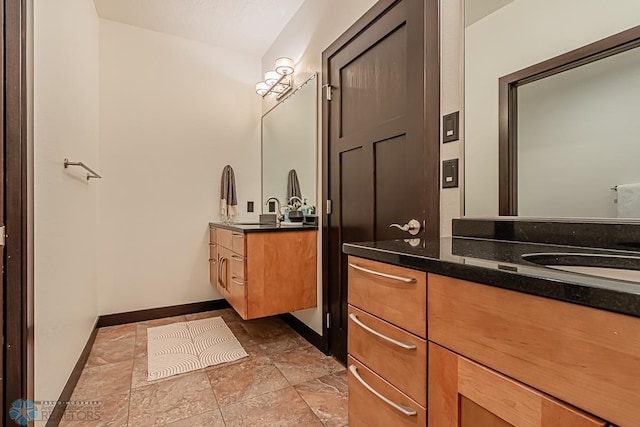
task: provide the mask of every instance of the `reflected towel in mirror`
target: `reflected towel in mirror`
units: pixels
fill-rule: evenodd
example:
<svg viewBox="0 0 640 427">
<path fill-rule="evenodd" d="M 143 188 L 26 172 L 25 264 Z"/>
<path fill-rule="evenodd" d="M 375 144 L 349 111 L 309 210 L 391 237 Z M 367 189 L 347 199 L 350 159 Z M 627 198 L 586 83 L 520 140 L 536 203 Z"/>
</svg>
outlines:
<svg viewBox="0 0 640 427">
<path fill-rule="evenodd" d="M 220 195 L 221 199 L 221 216 L 223 220 L 228 221 L 234 218 L 238 214 L 237 205 L 237 196 L 234 171 L 230 165 L 226 165 L 223 170 L 222 174 Z"/>
<path fill-rule="evenodd" d="M 301 201 L 302 196 L 299 182 L 296 169 L 290 170 L 288 175 L 287 192 L 287 202 L 293 197 L 298 197 Z M 298 203 L 298 207 L 302 204 L 296 201 L 295 203 Z"/>
<path fill-rule="evenodd" d="M 625 184 L 617 186 L 618 199 L 617 208 L 618 218 L 640 218 L 640 183 L 636 183 L 634 184 Z"/>
</svg>

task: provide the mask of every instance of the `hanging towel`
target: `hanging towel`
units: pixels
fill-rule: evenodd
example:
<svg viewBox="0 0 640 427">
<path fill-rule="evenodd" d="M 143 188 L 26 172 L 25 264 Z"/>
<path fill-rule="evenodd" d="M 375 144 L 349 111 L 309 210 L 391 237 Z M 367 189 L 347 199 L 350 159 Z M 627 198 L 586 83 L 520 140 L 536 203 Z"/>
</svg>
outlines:
<svg viewBox="0 0 640 427">
<path fill-rule="evenodd" d="M 291 198 L 295 196 L 302 199 L 302 195 L 301 193 L 300 186 L 296 170 L 293 169 L 288 172 L 287 195 L 287 202 L 289 202 Z M 301 206 L 302 202 L 294 201 L 297 206 Z"/>
<path fill-rule="evenodd" d="M 223 220 L 228 221 L 234 218 L 237 214 L 237 196 L 234 171 L 230 165 L 226 165 L 223 170 L 222 174 L 220 195 L 221 199 L 221 215 Z"/>
<path fill-rule="evenodd" d="M 618 218 L 640 218 L 640 183 L 636 183 L 634 184 L 625 184 L 617 186 L 618 200 L 617 206 Z"/>
</svg>

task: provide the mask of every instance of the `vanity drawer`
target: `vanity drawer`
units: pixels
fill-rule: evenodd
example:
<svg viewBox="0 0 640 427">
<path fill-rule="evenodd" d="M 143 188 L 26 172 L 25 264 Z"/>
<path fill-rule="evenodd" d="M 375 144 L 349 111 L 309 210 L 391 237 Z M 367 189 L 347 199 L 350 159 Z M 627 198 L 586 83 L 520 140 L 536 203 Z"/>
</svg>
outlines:
<svg viewBox="0 0 640 427">
<path fill-rule="evenodd" d="M 227 286 L 227 290 L 228 292 L 227 297 L 228 301 L 239 315 L 244 319 L 248 318 L 247 317 L 246 302 L 247 302 L 245 280 L 232 274 L 231 273 Z"/>
<path fill-rule="evenodd" d="M 426 409 L 411 399 L 392 385 L 357 361 L 353 357 L 348 357 L 348 388 L 349 392 L 348 405 L 348 423 L 349 427 L 361 426 L 365 427 L 376 426 L 408 426 L 417 427 L 426 426 Z M 405 411 L 414 411 L 415 413 L 405 414 L 384 401 L 375 392 L 394 403 L 403 407 Z M 375 393 L 367 388 L 362 382 L 371 387 Z"/>
<path fill-rule="evenodd" d="M 231 250 L 232 248 L 232 232 L 231 230 L 223 229 L 218 229 L 216 233 L 217 243 L 219 247 L 223 247 L 228 249 Z"/>
<path fill-rule="evenodd" d="M 413 399 L 423 407 L 427 406 L 427 345 L 426 340 L 420 338 L 354 307 L 349 305 L 348 344 L 348 353 Z"/>
<path fill-rule="evenodd" d="M 348 260 L 348 280 L 349 286 L 348 303 L 426 339 L 427 324 L 426 319 L 426 281 L 426 273 L 350 256 Z"/>
<path fill-rule="evenodd" d="M 210 243 L 216 243 L 217 241 L 217 237 L 216 232 L 217 234 L 217 229 L 215 228 L 210 228 Z"/>
<path fill-rule="evenodd" d="M 244 240 L 245 242 L 245 237 L 244 233 L 232 232 L 232 234 L 231 249 L 237 254 L 244 256 L 245 252 L 245 247 Z"/>
<path fill-rule="evenodd" d="M 215 260 L 217 257 L 218 250 L 217 249 L 217 243 L 209 243 L 209 259 L 211 260 Z"/>
<path fill-rule="evenodd" d="M 218 286 L 218 262 L 215 256 L 209 260 L 210 274 L 210 284 L 217 288 Z"/>
<path fill-rule="evenodd" d="M 243 257 L 234 253 L 231 254 L 231 259 L 229 260 L 231 273 L 232 276 L 238 277 L 243 280 L 245 277 L 246 258 Z"/>
</svg>

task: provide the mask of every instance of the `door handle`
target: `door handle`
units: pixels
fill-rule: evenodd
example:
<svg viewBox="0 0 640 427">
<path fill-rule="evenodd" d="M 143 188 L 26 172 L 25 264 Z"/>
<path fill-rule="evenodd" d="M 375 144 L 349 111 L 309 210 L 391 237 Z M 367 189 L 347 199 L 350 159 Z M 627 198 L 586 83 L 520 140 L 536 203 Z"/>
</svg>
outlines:
<svg viewBox="0 0 640 427">
<path fill-rule="evenodd" d="M 421 226 L 420 222 L 415 219 L 411 219 L 408 223 L 401 226 L 401 225 L 394 223 L 389 226 L 389 228 L 393 228 L 394 227 L 399 229 L 405 232 L 409 232 L 412 235 L 416 235 L 420 232 L 421 228 Z"/>
</svg>

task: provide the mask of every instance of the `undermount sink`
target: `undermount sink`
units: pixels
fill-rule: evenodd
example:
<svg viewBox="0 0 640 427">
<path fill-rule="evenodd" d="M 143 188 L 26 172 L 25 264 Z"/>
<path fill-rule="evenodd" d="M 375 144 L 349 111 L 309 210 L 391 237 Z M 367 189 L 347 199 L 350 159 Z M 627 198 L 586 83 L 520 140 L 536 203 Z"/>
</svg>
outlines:
<svg viewBox="0 0 640 427">
<path fill-rule="evenodd" d="M 522 255 L 522 259 L 548 268 L 599 277 L 620 280 L 636 282 L 640 282 L 640 257 L 621 255 L 594 254 L 582 253 L 531 253 Z"/>
</svg>

